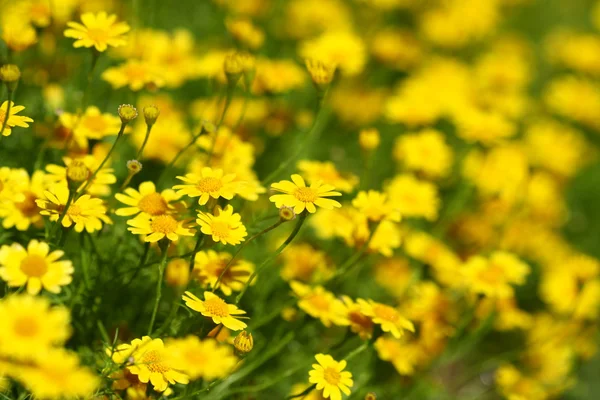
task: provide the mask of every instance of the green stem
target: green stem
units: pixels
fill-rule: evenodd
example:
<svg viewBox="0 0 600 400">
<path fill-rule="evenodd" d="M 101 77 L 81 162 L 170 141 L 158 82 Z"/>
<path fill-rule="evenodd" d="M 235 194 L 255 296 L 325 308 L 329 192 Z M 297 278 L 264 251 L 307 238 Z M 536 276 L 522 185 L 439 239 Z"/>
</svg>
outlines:
<svg viewBox="0 0 600 400">
<path fill-rule="evenodd" d="M 157 181 L 160 183 L 164 178 L 166 172 L 175 165 L 181 156 L 191 147 L 196 144 L 198 138 L 206 133 L 203 126 L 199 133 L 193 136 L 192 140 L 183 148 L 178 152 L 168 165 L 164 168 Z"/>
<path fill-rule="evenodd" d="M 293 395 L 291 395 L 285 398 L 287 400 L 297 398 L 303 398 L 306 396 L 316 388 L 316 384 L 313 384 L 300 393 Z"/>
<path fill-rule="evenodd" d="M 151 243 L 150 242 L 146 242 L 144 246 L 144 251 L 141 257 L 137 267 L 134 272 L 134 273 L 125 285 L 125 287 L 128 287 L 134 280 L 142 269 L 147 260 Z"/>
<path fill-rule="evenodd" d="M 9 90 L 8 91 L 7 108 L 3 123 L 2 122 L 2 127 L 0 130 L 0 139 L 3 135 L 3 133 L 10 117 L 10 112 L 12 103 L 12 99 L 13 91 Z"/>
<path fill-rule="evenodd" d="M 60 233 L 59 242 L 60 242 L 63 236 L 61 232 L 62 223 L 66 215 L 68 210 L 74 199 L 76 194 L 76 190 L 74 189 L 68 188 L 69 192 L 67 201 L 61 213 L 57 222 L 56 228 L 54 228 L 54 232 L 52 236 L 55 236 L 57 231 Z"/>
<path fill-rule="evenodd" d="M 149 139 L 153 125 L 154 124 L 150 125 L 147 125 L 147 128 L 145 137 L 143 142 L 137 154 L 136 159 L 139 161 L 141 158 L 146 145 Z"/>
<path fill-rule="evenodd" d="M 169 240 L 164 241 L 166 242 L 161 243 L 161 249 L 162 253 L 161 256 L 161 261 L 159 265 L 159 271 L 157 285 L 157 291 L 156 298 L 150 322 L 148 330 L 149 337 L 152 333 L 158 309 L 162 293 L 163 277 L 167 261 L 167 252 L 169 244 Z"/>
<path fill-rule="evenodd" d="M 244 287 L 240 293 L 236 298 L 235 304 L 238 305 L 242 298 L 256 276 L 280 255 L 287 246 L 291 243 L 298 233 L 304 222 L 308 214 L 305 210 L 300 216 L 293 230 L 288 237 L 271 256 L 264 260 L 256 269 L 250 277 L 246 283 Z"/>
<path fill-rule="evenodd" d="M 262 235 L 276 228 L 280 225 L 285 221 L 281 219 L 271 226 L 263 230 L 252 236 L 248 239 L 242 243 L 242 244 L 233 255 L 232 257 L 226 265 L 216 281 L 214 286 L 211 292 L 215 292 L 223 278 L 233 263 L 233 262 L 239 254 L 245 247 L 247 245 L 252 241 Z"/>
<path fill-rule="evenodd" d="M 222 114 L 216 127 L 212 142 L 210 151 L 208 153 L 206 161 L 206 165 L 209 166 L 214 153 L 220 128 L 224 120 L 230 105 L 233 98 L 233 93 L 235 89 L 236 84 L 228 83 L 227 88 L 225 103 Z"/>
</svg>

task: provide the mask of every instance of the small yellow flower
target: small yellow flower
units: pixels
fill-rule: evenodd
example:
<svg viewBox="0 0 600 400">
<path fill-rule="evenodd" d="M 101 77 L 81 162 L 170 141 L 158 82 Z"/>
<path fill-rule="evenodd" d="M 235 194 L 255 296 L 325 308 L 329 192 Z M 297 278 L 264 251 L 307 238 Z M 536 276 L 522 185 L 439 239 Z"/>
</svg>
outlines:
<svg viewBox="0 0 600 400">
<path fill-rule="evenodd" d="M 177 259 L 170 261 L 167 265 L 165 273 L 165 280 L 167 283 L 169 285 L 176 288 L 183 288 L 187 286 L 190 280 L 189 261 L 184 259 Z"/>
<path fill-rule="evenodd" d="M 138 112 L 136 108 L 132 105 L 128 104 L 123 104 L 118 107 L 118 113 L 122 123 L 125 124 L 132 121 L 137 118 L 138 114 Z"/>
<path fill-rule="evenodd" d="M 247 354 L 252 350 L 254 343 L 253 339 L 252 334 L 244 330 L 238 334 L 234 340 L 233 344 L 236 350 L 240 354 Z"/>
<path fill-rule="evenodd" d="M 373 332 L 373 321 L 367 316 L 362 312 L 360 305 L 353 301 L 350 297 L 346 296 L 342 296 L 342 299 L 346 308 L 347 318 L 350 323 L 350 327 L 351 331 L 359 335 L 361 339 L 365 340 L 371 337 Z"/>
<path fill-rule="evenodd" d="M 232 257 L 231 253 L 223 252 L 218 253 L 212 250 L 198 252 L 195 257 L 194 269 L 192 272 L 195 278 L 205 285 L 214 287 L 223 272 L 225 267 Z M 227 271 L 220 280 L 218 287 L 226 296 L 232 295 L 232 291 L 241 291 L 250 277 L 254 270 L 254 265 L 248 261 L 242 260 L 237 260 L 230 265 Z"/>
<path fill-rule="evenodd" d="M 193 232 L 184 227 L 185 221 L 177 220 L 174 216 L 167 214 L 152 216 L 146 214 L 142 214 L 135 218 L 128 220 L 127 224 L 131 226 L 127 229 L 134 234 L 147 235 L 144 240 L 147 242 L 156 242 L 166 237 L 168 240 L 175 241 L 179 240 L 179 236 L 194 236 Z"/>
<path fill-rule="evenodd" d="M 372 190 L 367 191 L 360 191 L 352 202 L 352 205 L 356 208 L 368 219 L 372 221 L 380 221 L 384 219 L 388 219 L 396 222 L 400 220 L 400 215 L 388 200 L 386 194 Z"/>
<path fill-rule="evenodd" d="M 238 184 L 232 182 L 237 175 L 231 174 L 224 175 L 223 170 L 219 169 L 214 170 L 209 167 L 203 167 L 200 176 L 192 173 L 185 176 L 176 177 L 188 184 L 174 186 L 174 189 L 179 189 L 177 194 L 182 195 L 187 195 L 191 197 L 199 197 L 198 204 L 202 205 L 206 204 L 211 197 L 215 199 L 222 197 L 228 200 L 232 199 L 236 192 Z"/>
<path fill-rule="evenodd" d="M 359 143 L 362 149 L 366 151 L 372 151 L 378 148 L 380 144 L 380 135 L 378 130 L 374 128 L 364 129 L 360 131 L 359 136 Z"/>
<path fill-rule="evenodd" d="M 160 111 L 158 107 L 154 105 L 152 105 L 143 108 L 143 112 L 146 124 L 149 126 L 153 126 L 160 114 Z"/>
<path fill-rule="evenodd" d="M 31 240 L 26 249 L 18 243 L 14 243 L 10 246 L 3 246 L 0 249 L 0 277 L 7 282 L 8 286 L 15 287 L 21 286 L 27 283 L 27 293 L 34 295 L 39 293 L 43 287 L 47 290 L 53 293 L 60 293 L 60 287 L 69 284 L 72 280 L 73 266 L 71 261 L 63 260 L 59 260 L 65 253 L 60 250 L 51 252 L 47 243 Z"/>
<path fill-rule="evenodd" d="M 12 132 L 12 128 L 16 126 L 21 127 L 29 127 L 28 123 L 34 122 L 30 117 L 15 115 L 26 108 L 23 106 L 18 106 L 11 102 L 10 114 L 7 121 L 3 132 L 2 133 L 3 136 L 10 136 Z M 0 129 L 5 122 L 8 106 L 8 101 L 4 101 L 0 107 Z"/>
<path fill-rule="evenodd" d="M 475 256 L 470 258 L 463 266 L 463 273 L 466 284 L 472 292 L 481 294 L 491 297 L 504 298 L 511 297 L 514 293 L 511 284 L 521 285 L 525 283 L 526 277 L 530 271 L 530 267 L 514 255 L 503 251 L 496 251 L 487 259 L 481 256 Z"/>
<path fill-rule="evenodd" d="M 342 302 L 338 299 L 330 292 L 326 290 L 321 286 L 312 287 L 293 280 L 290 284 L 293 291 L 299 298 L 298 307 L 314 318 L 319 318 L 325 327 L 330 327 L 332 323 L 341 326 L 347 326 L 349 322 L 346 317 L 345 308 Z"/>
<path fill-rule="evenodd" d="M 129 207 L 120 208 L 115 211 L 116 215 L 123 216 L 131 216 L 141 213 L 150 216 L 155 216 L 172 213 L 174 211 L 174 207 L 171 202 L 180 198 L 172 189 L 167 189 L 159 193 L 156 190 L 155 184 L 149 180 L 140 184 L 139 189 L 127 188 L 124 191 L 125 194 L 118 193 L 114 195 L 116 199 Z"/>
<path fill-rule="evenodd" d="M 65 166 L 61 166 L 56 164 L 47 164 L 46 169 L 50 178 L 58 185 L 67 186 L 67 178 L 68 168 L 75 163 L 82 163 L 87 167 L 89 176 L 92 176 L 93 172 L 97 170 L 101 162 L 95 155 L 84 155 L 86 156 L 76 158 L 64 157 L 63 160 Z M 116 177 L 112 168 L 103 166 L 94 177 L 86 189 L 89 194 L 97 196 L 105 196 L 111 192 L 110 185 L 116 182 Z M 78 185 L 81 190 L 84 187 L 87 180 Z"/>
<path fill-rule="evenodd" d="M 75 48 L 84 47 L 88 48 L 93 47 L 98 51 L 103 52 L 110 46 L 115 47 L 122 46 L 127 43 L 123 35 L 131 29 L 126 22 L 117 22 L 117 15 L 109 15 L 105 12 L 101 12 L 94 14 L 89 12 L 81 15 L 81 19 L 82 23 L 74 22 L 67 22 L 68 29 L 63 32 L 66 37 L 77 39 L 73 45 Z"/>
<path fill-rule="evenodd" d="M 315 205 L 327 209 L 332 209 L 335 207 L 341 207 L 340 203 L 334 200 L 325 198 L 331 196 L 341 196 L 341 193 L 335 191 L 333 186 L 316 182 L 307 187 L 304 180 L 300 175 L 295 174 L 291 176 L 292 181 L 285 180 L 272 184 L 271 189 L 284 193 L 273 195 L 269 198 L 279 209 L 283 206 L 293 207 L 297 215 L 306 210 L 311 213 L 315 213 L 316 209 Z"/>
<path fill-rule="evenodd" d="M 245 329 L 247 325 L 243 322 L 237 319 L 236 316 L 246 314 L 246 312 L 240 309 L 235 305 L 226 303 L 223 299 L 211 292 L 205 291 L 204 294 L 205 301 L 201 300 L 189 291 L 186 291 L 182 297 L 188 307 L 200 313 L 204 316 L 212 318 L 213 322 L 216 324 L 222 324 L 226 327 L 234 331 Z"/>
<path fill-rule="evenodd" d="M 358 176 L 352 174 L 344 173 L 338 171 L 334 163 L 330 161 L 324 161 L 300 160 L 297 165 L 298 169 L 309 182 L 321 181 L 326 184 L 332 185 L 339 191 L 347 193 L 351 193 L 359 182 Z"/>
<path fill-rule="evenodd" d="M 342 392 L 346 395 L 350 395 L 350 389 L 353 385 L 352 375 L 349 371 L 344 371 L 347 365 L 345 360 L 338 362 L 329 355 L 321 354 L 317 354 L 315 358 L 319 364 L 312 364 L 313 369 L 309 373 L 309 382 L 315 384 L 317 390 L 323 390 L 323 398 L 329 398 L 332 400 L 342 400 Z"/>
<path fill-rule="evenodd" d="M 81 232 L 85 229 L 89 233 L 102 229 L 102 223 L 111 224 L 112 222 L 106 214 L 107 209 L 102 200 L 86 194 L 81 196 L 76 200 L 71 203 L 62 221 L 62 225 L 67 228 L 74 224 L 74 228 L 76 232 Z M 58 185 L 49 191 L 44 191 L 45 199 L 37 199 L 36 204 L 42 209 L 39 214 L 50 216 L 50 221 L 58 221 L 59 217 L 67 203 L 69 194 L 69 189 L 65 186 Z"/>
<path fill-rule="evenodd" d="M 374 323 L 379 324 L 384 332 L 390 332 L 394 337 L 399 338 L 403 335 L 405 329 L 414 332 L 414 327 L 413 323 L 401 315 L 396 308 L 370 300 L 366 301 L 362 299 L 357 299 L 357 302 L 360 306 L 361 312 L 365 315 L 371 317 Z"/>
<path fill-rule="evenodd" d="M 200 340 L 197 336 L 190 335 L 184 338 L 174 339 L 169 339 L 166 343 L 166 349 L 173 364 L 189 375 L 191 379 L 198 379 L 202 378 L 206 381 L 210 381 L 228 376 L 235 366 L 237 361 L 230 346 L 218 343 L 217 340 L 211 339 Z"/>
<path fill-rule="evenodd" d="M 201 228 L 202 233 L 212 236 L 213 241 L 222 243 L 235 245 L 241 243 L 247 235 L 246 227 L 242 224 L 240 214 L 234 213 L 232 205 L 228 205 L 223 209 L 217 206 L 214 214 L 199 212 L 196 222 Z"/>
</svg>

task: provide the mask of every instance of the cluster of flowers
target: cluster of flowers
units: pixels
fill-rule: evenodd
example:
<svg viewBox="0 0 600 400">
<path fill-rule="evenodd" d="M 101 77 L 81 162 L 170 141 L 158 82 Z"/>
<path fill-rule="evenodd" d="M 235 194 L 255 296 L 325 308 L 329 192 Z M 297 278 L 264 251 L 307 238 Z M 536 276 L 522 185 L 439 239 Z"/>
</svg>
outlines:
<svg viewBox="0 0 600 400">
<path fill-rule="evenodd" d="M 362 0 L 351 6 L 339 0 L 290 0 L 271 26 L 267 0 L 232 1 L 214 0 L 215 13 L 222 13 L 230 44 L 201 50 L 191 31 L 132 27 L 119 19 L 111 2 L 26 0 L 2 5 L 1 36 L 11 61 L 0 66 L 4 100 L 0 107 L 0 147 L 35 130 L 40 143 L 33 166 L 14 159 L 0 167 L 0 280 L 0 392 L 47 398 L 231 398 L 244 393 L 267 393 L 267 398 L 341 399 L 353 390 L 365 399 L 398 398 L 434 370 L 446 391 L 458 396 L 482 385 L 478 373 L 491 373 L 498 393 L 509 399 L 543 400 L 557 397 L 573 386 L 577 364 L 595 355 L 600 292 L 600 262 L 568 242 L 560 231 L 569 219 L 564 193 L 572 179 L 598 156 L 593 137 L 600 129 L 600 34 L 561 29 L 548 33 L 544 55 L 561 73 L 538 82 L 533 47 L 524 39 L 502 30 L 503 17 L 524 0 L 465 0 L 420 2 L 416 0 Z M 74 47 L 91 58 L 85 90 L 67 90 L 74 67 L 44 63 L 34 67 L 27 56 L 70 58 Z M 273 377 L 258 373 L 284 347 L 302 362 Z M 93 84 L 110 86 L 112 94 L 135 99 L 112 112 L 93 96 Z M 398 373 L 388 381 L 378 381 L 376 364 L 367 357 L 362 372 L 352 360 L 366 351 Z M 174 95 L 199 81 L 209 82 L 208 94 L 184 104 Z M 291 45 L 304 67 L 291 58 L 266 57 L 269 40 Z M 448 368 L 475 370 L 477 378 L 458 383 L 442 376 Z M 333 113 L 341 129 L 357 133 L 352 140 L 323 134 Z M 18 84 L 39 89 L 44 106 L 29 105 Z M 413 21 L 411 29 L 384 23 L 386 13 L 400 13 Z M 498 339 L 494 355 L 486 358 L 467 354 L 481 344 Z M 125 304 L 132 284 L 147 310 Z M 309 106 L 291 96 L 313 82 Z M 123 322 L 108 309 L 122 307 L 136 317 Z M 272 231 L 288 233 L 278 241 L 266 241 Z M 376 18 L 362 23 L 357 8 Z M 531 94 L 534 83 L 542 92 L 539 100 Z M 253 351 L 255 337 L 261 341 L 262 352 Z M 600 4 L 593 21 L 600 28 Z M 292 127 L 306 132 L 291 138 Z"/>
</svg>

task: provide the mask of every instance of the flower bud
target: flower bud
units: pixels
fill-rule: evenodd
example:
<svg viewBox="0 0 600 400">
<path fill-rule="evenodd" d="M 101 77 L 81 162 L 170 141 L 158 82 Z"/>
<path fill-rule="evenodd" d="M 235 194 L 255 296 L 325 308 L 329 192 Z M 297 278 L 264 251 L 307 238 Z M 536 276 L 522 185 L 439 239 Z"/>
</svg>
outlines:
<svg viewBox="0 0 600 400">
<path fill-rule="evenodd" d="M 227 78 L 228 84 L 234 86 L 237 82 L 241 76 L 243 72 L 243 66 L 240 54 L 236 52 L 226 56 L 224 62 L 223 67 Z"/>
<path fill-rule="evenodd" d="M 143 110 L 145 120 L 147 125 L 149 126 L 153 126 L 157 119 L 160 114 L 160 110 L 156 106 L 152 105 L 153 106 L 144 107 Z"/>
<path fill-rule="evenodd" d="M 133 106 L 128 104 L 123 104 L 118 107 L 118 113 L 123 124 L 126 124 L 130 122 L 135 119 L 138 115 L 137 109 Z"/>
<path fill-rule="evenodd" d="M 142 170 L 142 165 L 139 161 L 134 159 L 135 160 L 128 160 L 126 164 L 127 168 L 131 175 L 134 175 L 138 173 Z"/>
<path fill-rule="evenodd" d="M 376 400 L 377 398 L 376 394 L 373 392 L 368 392 L 365 396 L 364 400 Z"/>
<path fill-rule="evenodd" d="M 206 120 L 203 120 L 202 123 L 202 130 L 207 133 L 210 134 L 214 133 L 216 131 L 216 127 L 214 123 L 210 121 Z"/>
<path fill-rule="evenodd" d="M 167 264 L 165 280 L 169 286 L 177 288 L 178 287 L 184 287 L 188 284 L 190 279 L 189 262 L 183 259 L 175 259 Z"/>
<path fill-rule="evenodd" d="M 75 190 L 80 186 L 82 182 L 86 181 L 90 175 L 90 171 L 83 161 L 77 160 L 73 160 L 69 165 L 66 170 L 67 182 L 70 189 Z"/>
<path fill-rule="evenodd" d="M 242 356 L 248 353 L 252 350 L 253 346 L 253 339 L 252 335 L 245 330 L 243 330 L 235 338 L 233 343 L 236 350 L 239 355 Z"/>
<path fill-rule="evenodd" d="M 359 143 L 362 149 L 366 151 L 371 151 L 379 147 L 380 143 L 380 135 L 378 130 L 374 128 L 364 129 L 360 131 L 359 136 Z"/>
<path fill-rule="evenodd" d="M 296 214 L 293 208 L 291 207 L 286 206 L 282 206 L 279 210 L 279 214 L 280 220 L 285 221 L 290 221 L 296 218 Z"/>
<path fill-rule="evenodd" d="M 14 91 L 18 84 L 21 74 L 20 70 L 18 66 L 13 64 L 4 64 L 0 69 L 0 79 L 6 84 L 8 91 Z"/>
<path fill-rule="evenodd" d="M 327 63 L 323 61 L 319 60 L 311 59 L 306 59 L 305 62 L 308 71 L 314 84 L 318 90 L 324 91 L 329 86 L 332 81 L 335 74 L 336 69 L 336 65 L 331 63 Z"/>
</svg>

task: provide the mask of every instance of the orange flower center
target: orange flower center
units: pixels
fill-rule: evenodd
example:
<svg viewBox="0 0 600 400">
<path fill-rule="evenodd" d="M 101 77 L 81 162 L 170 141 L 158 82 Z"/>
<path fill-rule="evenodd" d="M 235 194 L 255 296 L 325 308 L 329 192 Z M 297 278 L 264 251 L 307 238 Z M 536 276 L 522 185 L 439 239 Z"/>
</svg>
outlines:
<svg viewBox="0 0 600 400">
<path fill-rule="evenodd" d="M 204 306 L 208 314 L 220 317 L 225 317 L 229 316 L 229 310 L 227 305 L 223 299 L 215 297 L 204 301 Z"/>
<path fill-rule="evenodd" d="M 30 218 L 39 215 L 39 209 L 35 201 L 37 197 L 31 192 L 27 192 L 23 194 L 25 196 L 24 200 L 15 204 L 19 211 L 25 216 Z"/>
<path fill-rule="evenodd" d="M 217 192 L 223 187 L 223 183 L 220 179 L 212 177 L 207 177 L 200 179 L 196 186 L 201 192 L 208 193 Z"/>
<path fill-rule="evenodd" d="M 145 353 L 142 358 L 141 363 L 144 365 L 152 372 L 164 373 L 169 371 L 170 369 L 163 361 L 161 353 L 157 350 L 152 350 Z"/>
<path fill-rule="evenodd" d="M 318 294 L 314 294 L 307 299 L 307 300 L 311 305 L 317 309 L 325 311 L 330 309 L 330 301 L 326 298 L 328 297 Z"/>
<path fill-rule="evenodd" d="M 333 368 L 329 367 L 324 369 L 324 379 L 330 384 L 336 386 L 339 384 L 341 377 L 341 373 L 336 370 Z"/>
<path fill-rule="evenodd" d="M 165 234 L 175 232 L 177 228 L 177 222 L 174 218 L 169 215 L 159 215 L 152 219 L 151 225 L 151 229 L 153 232 L 157 232 Z"/>
<path fill-rule="evenodd" d="M 376 317 L 387 321 L 394 322 L 398 320 L 399 316 L 396 310 L 392 307 L 385 305 L 379 304 L 373 307 L 373 309 L 376 316 Z"/>
<path fill-rule="evenodd" d="M 21 316 L 15 320 L 13 327 L 14 327 L 14 332 L 20 336 L 25 337 L 34 337 L 39 331 L 39 326 L 36 320 L 32 318 L 25 316 Z"/>
<path fill-rule="evenodd" d="M 229 224 L 222 222 L 216 221 L 211 224 L 211 228 L 213 235 L 214 235 L 220 238 L 225 238 L 229 236 L 230 228 Z"/>
<path fill-rule="evenodd" d="M 21 271 L 26 275 L 30 277 L 40 277 L 46 274 L 48 270 L 48 265 L 44 257 L 35 254 L 31 254 L 26 256 L 21 262 L 20 267 Z"/>
<path fill-rule="evenodd" d="M 299 201 L 304 202 L 314 202 L 317 198 L 317 196 L 313 189 L 306 187 L 302 187 L 295 190 L 294 195 Z"/>
<path fill-rule="evenodd" d="M 493 285 L 498 284 L 503 282 L 505 278 L 504 274 L 504 270 L 499 266 L 495 264 L 491 263 L 486 269 L 482 270 L 479 274 L 479 278 L 486 283 Z"/>
<path fill-rule="evenodd" d="M 153 216 L 161 215 L 166 213 L 168 209 L 168 205 L 166 201 L 160 193 L 155 192 L 147 195 L 142 198 L 138 203 L 138 208 L 143 212 Z"/>
<path fill-rule="evenodd" d="M 90 116 L 86 117 L 84 121 L 84 125 L 90 130 L 95 132 L 96 133 L 103 133 L 107 128 L 107 124 L 105 118 L 101 115 L 93 115 L 95 116 Z"/>
<path fill-rule="evenodd" d="M 106 42 L 110 37 L 109 33 L 106 29 L 100 28 L 88 28 L 87 33 L 91 40 L 98 43 L 102 42 Z"/>
</svg>

